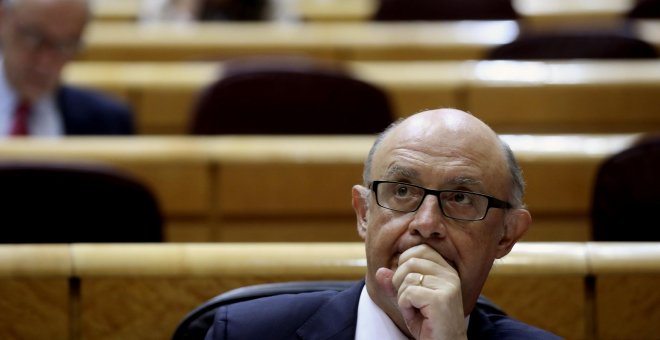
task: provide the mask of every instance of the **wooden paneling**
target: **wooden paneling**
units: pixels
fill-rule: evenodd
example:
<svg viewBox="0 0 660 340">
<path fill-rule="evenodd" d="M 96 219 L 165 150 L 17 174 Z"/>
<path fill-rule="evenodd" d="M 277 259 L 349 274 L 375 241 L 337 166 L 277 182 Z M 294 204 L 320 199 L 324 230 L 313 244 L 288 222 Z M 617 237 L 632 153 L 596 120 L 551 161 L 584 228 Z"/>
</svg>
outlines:
<svg viewBox="0 0 660 340">
<path fill-rule="evenodd" d="M 345 61 L 352 60 L 444 60 L 481 58 L 488 49 L 514 39 L 518 33 L 518 24 L 514 21 L 476 21 L 472 22 L 418 22 L 402 24 L 392 23 L 374 23 L 366 24 L 358 22 L 324 23 L 215 22 L 179 24 L 175 23 L 159 23 L 138 25 L 128 22 L 92 22 L 86 31 L 84 47 L 77 60 L 96 61 L 172 61 L 217 60 L 253 54 L 299 54 L 325 60 Z"/>
<path fill-rule="evenodd" d="M 585 301 L 584 282 L 583 277 L 559 277 L 548 275 L 552 277 L 526 276 L 505 277 L 497 276 L 489 278 L 482 292 L 511 316 L 522 321 L 540 328 L 548 330 L 566 339 L 588 339 L 585 313 L 587 306 Z M 537 294 L 540 290 L 544 294 Z"/>
<path fill-rule="evenodd" d="M 622 17 L 634 4 L 634 0 L 556 0 L 552 1 L 540 0 L 512 0 L 513 8 L 521 15 L 521 21 L 530 26 L 543 28 L 572 25 L 610 25 Z M 367 21 L 372 17 L 378 6 L 378 0 L 299 0 L 284 6 L 292 16 L 308 21 Z M 134 21 L 138 16 L 143 0 L 95 0 L 95 20 L 117 20 Z"/>
<path fill-rule="evenodd" d="M 249 136 L 239 137 L 225 136 L 221 137 L 153 137 L 40 139 L 8 140 L 0 145 L 0 159 L 94 161 L 107 162 L 127 171 L 148 184 L 154 191 L 162 206 L 166 219 L 166 240 L 184 242 L 203 241 L 356 241 L 355 217 L 351 204 L 351 186 L 362 183 L 362 165 L 375 136 L 283 136 L 279 137 Z M 527 182 L 526 202 L 532 214 L 534 222 L 526 240 L 545 241 L 589 241 L 589 211 L 593 180 L 598 164 L 607 157 L 633 143 L 638 134 L 625 135 L 502 135 L 517 156 Z"/>
<path fill-rule="evenodd" d="M 610 133 L 660 131 L 660 117 L 654 109 L 660 105 L 660 63 L 656 61 L 597 61 L 563 62 L 444 61 L 418 62 L 353 62 L 344 64 L 354 76 L 382 88 L 389 96 L 395 117 L 405 117 L 422 110 L 443 107 L 455 107 L 472 112 L 500 133 Z M 199 95 L 206 86 L 223 74 L 223 63 L 106 63 L 86 62 L 70 64 L 66 70 L 65 79 L 70 83 L 116 93 L 122 93 L 136 112 L 137 127 L 140 134 L 186 134 L 192 120 L 191 115 Z"/>
<path fill-rule="evenodd" d="M 591 270 L 596 279 L 595 292 L 596 298 L 597 328 L 596 328 L 598 339 L 660 339 L 660 335 L 657 331 L 657 326 L 660 321 L 660 267 L 660 244 L 651 242 L 628 243 L 622 242 L 596 242 L 588 244 Z M 621 232 L 626 233 L 623 226 Z"/>
<path fill-rule="evenodd" d="M 72 305 L 69 286 L 69 282 L 72 272 L 72 267 L 69 249 L 67 245 L 0 245 L 0 322 L 0 338 L 7 339 L 37 339 L 47 337 L 55 339 L 67 339 L 71 334 L 70 329 L 72 320 L 70 316 Z"/>
<path fill-rule="evenodd" d="M 139 339 L 168 339 L 181 319 L 198 304 L 222 292 L 250 284 L 302 280 L 360 280 L 366 269 L 364 246 L 361 242 L 344 243 L 243 243 L 197 244 L 170 243 L 148 244 L 4 245 L 0 245 L 0 288 L 3 298 L 0 302 L 0 333 L 3 338 Z M 660 320 L 658 286 L 660 282 L 660 243 L 553 243 L 522 242 L 516 245 L 510 254 L 496 262 L 483 293 L 515 318 L 553 332 L 567 339 L 658 339 L 656 328 Z"/>
</svg>

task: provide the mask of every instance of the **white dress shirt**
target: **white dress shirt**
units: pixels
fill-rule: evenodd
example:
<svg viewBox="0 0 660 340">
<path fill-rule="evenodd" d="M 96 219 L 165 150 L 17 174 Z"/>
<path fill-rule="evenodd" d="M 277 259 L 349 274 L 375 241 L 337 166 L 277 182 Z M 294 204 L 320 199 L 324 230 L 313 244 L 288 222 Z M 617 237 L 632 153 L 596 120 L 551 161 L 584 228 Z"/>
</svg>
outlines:
<svg viewBox="0 0 660 340">
<path fill-rule="evenodd" d="M 355 340 L 371 340 L 375 339 L 390 340 L 408 340 L 407 336 L 403 334 L 385 312 L 373 302 L 368 293 L 365 285 L 362 290 L 358 306 L 356 331 Z"/>
<path fill-rule="evenodd" d="M 38 99 L 30 105 L 30 114 L 28 122 L 28 130 L 31 136 L 44 136 L 49 137 L 60 136 L 64 134 L 63 123 L 53 95 L 49 94 Z M 18 104 L 18 99 L 16 93 L 7 80 L 4 64 L 4 59 L 0 55 L 0 138 L 5 138 L 10 136 L 11 129 L 14 123 L 14 113 Z"/>
</svg>

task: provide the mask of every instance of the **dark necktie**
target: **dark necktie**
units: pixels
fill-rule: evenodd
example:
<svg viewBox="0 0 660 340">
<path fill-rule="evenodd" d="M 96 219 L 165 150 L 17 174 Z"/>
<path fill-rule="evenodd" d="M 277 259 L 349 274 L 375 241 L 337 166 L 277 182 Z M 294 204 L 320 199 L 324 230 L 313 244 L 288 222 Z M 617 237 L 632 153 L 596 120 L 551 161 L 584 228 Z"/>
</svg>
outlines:
<svg viewBox="0 0 660 340">
<path fill-rule="evenodd" d="M 28 135 L 28 122 L 30 110 L 30 104 L 26 101 L 21 101 L 16 108 L 14 116 L 14 124 L 11 130 L 11 135 L 16 136 L 23 136 Z"/>
</svg>

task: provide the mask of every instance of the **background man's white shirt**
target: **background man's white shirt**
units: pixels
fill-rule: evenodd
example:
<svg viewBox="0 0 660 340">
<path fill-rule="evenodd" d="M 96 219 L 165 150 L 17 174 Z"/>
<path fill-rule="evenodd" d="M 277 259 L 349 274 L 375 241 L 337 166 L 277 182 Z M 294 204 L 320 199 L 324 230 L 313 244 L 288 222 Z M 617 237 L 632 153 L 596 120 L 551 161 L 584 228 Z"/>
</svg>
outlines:
<svg viewBox="0 0 660 340">
<path fill-rule="evenodd" d="M 54 96 L 50 94 L 40 98 L 36 102 L 31 104 L 31 111 L 28 123 L 28 130 L 32 136 L 60 136 L 64 134 L 63 123 Z M 12 127 L 14 123 L 14 113 L 18 104 L 18 99 L 15 91 L 9 84 L 5 73 L 3 60 L 0 56 L 0 136 L 4 137 L 9 136 Z"/>
</svg>

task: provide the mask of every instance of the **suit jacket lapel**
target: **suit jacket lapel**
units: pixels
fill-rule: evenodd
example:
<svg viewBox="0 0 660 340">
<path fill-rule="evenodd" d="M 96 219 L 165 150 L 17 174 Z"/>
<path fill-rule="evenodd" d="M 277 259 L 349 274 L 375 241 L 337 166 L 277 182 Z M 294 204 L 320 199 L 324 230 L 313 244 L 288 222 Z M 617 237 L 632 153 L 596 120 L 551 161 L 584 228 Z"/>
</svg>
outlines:
<svg viewBox="0 0 660 340">
<path fill-rule="evenodd" d="M 59 112 L 60 111 L 63 127 L 63 131 L 65 135 L 68 135 L 77 132 L 78 128 L 76 125 L 77 120 L 76 118 L 80 113 L 76 105 L 71 105 L 71 91 L 69 87 L 62 85 L 58 89 L 56 93 L 56 101 Z"/>
<path fill-rule="evenodd" d="M 356 329 L 357 311 L 360 294 L 364 285 L 364 280 L 346 290 L 339 293 L 322 306 L 299 328 L 297 333 L 302 339 L 309 340 L 342 339 L 350 340 L 354 339 Z"/>
</svg>

